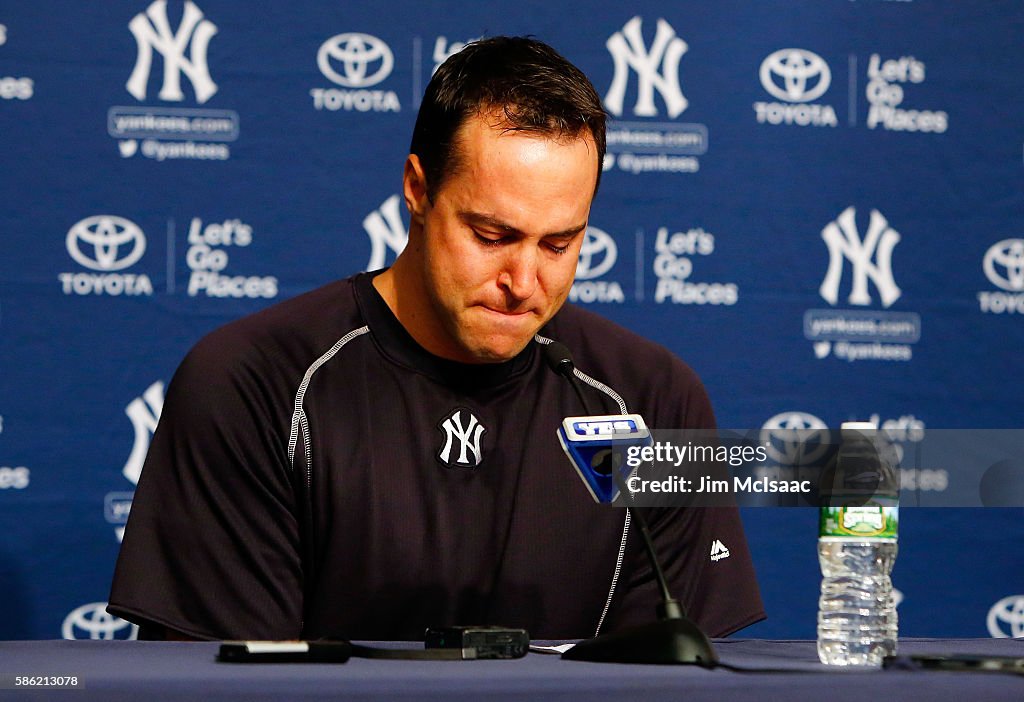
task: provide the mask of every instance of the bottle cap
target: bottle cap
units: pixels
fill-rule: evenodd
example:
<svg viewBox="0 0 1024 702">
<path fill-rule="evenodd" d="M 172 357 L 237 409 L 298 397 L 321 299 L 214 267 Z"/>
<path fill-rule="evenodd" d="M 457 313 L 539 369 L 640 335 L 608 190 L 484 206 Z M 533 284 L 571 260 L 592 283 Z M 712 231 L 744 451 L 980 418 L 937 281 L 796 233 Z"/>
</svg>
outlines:
<svg viewBox="0 0 1024 702">
<path fill-rule="evenodd" d="M 864 437 L 865 438 L 872 438 L 876 435 L 878 428 L 874 423 L 861 421 L 848 421 L 841 424 L 840 428 L 843 439 Z"/>
</svg>

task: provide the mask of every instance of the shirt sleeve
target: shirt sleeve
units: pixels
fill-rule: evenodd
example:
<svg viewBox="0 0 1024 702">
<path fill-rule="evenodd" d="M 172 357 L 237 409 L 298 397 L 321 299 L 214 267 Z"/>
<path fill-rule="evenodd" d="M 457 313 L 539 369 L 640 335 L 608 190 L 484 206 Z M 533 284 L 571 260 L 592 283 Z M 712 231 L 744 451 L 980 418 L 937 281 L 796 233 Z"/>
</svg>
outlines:
<svg viewBox="0 0 1024 702">
<path fill-rule="evenodd" d="M 302 625 L 302 570 L 292 473 L 286 446 L 291 407 L 263 370 L 257 352 L 230 347 L 241 345 L 222 332 L 202 340 L 183 362 L 169 386 L 162 412 L 136 491 L 114 575 L 109 611 L 132 621 L 166 626 L 197 638 L 215 639 L 234 638 L 281 639 L 298 638 Z"/>
</svg>

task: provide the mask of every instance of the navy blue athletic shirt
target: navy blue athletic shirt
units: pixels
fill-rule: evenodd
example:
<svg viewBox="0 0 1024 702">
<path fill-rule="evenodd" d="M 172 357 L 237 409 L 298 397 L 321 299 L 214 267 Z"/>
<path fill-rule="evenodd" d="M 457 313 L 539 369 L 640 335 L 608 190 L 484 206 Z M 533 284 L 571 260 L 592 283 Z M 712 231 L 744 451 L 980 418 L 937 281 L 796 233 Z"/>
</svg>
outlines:
<svg viewBox="0 0 1024 702">
<path fill-rule="evenodd" d="M 585 414 L 569 384 L 546 367 L 540 349 L 545 338 L 568 345 L 580 370 L 609 389 L 586 388 L 594 405 L 618 414 L 622 403 L 657 429 L 714 427 L 714 416 L 704 388 L 692 370 L 665 349 L 587 311 L 568 304 L 516 358 L 500 364 L 464 365 L 433 357 L 409 336 L 371 284 L 373 274 L 361 274 L 296 297 L 221 328 L 200 341 L 181 364 L 170 386 L 134 500 L 115 574 L 109 611 L 136 622 L 161 625 L 200 639 L 286 639 L 334 636 L 353 639 L 420 640 L 427 626 L 492 623 L 526 628 L 535 639 L 582 638 L 653 619 L 658 594 L 638 539 L 623 510 L 594 503 L 558 446 L 555 430 L 565 416 Z M 738 513 L 734 508 L 674 508 L 649 510 L 657 547 L 673 591 L 708 635 L 721 637 L 764 617 L 763 609 Z M 716 539 L 728 547 L 729 558 L 709 559 Z"/>
</svg>

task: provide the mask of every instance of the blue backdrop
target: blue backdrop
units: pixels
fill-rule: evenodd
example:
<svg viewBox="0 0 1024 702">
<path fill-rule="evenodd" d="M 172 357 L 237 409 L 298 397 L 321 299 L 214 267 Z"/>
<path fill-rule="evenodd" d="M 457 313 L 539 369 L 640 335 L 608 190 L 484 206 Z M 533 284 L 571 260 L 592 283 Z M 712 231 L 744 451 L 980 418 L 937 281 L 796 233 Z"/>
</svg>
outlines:
<svg viewBox="0 0 1024 702">
<path fill-rule="evenodd" d="M 1022 400 L 1016 365 L 1024 336 L 1024 8 L 1018 0 L 782 0 L 699 2 L 559 3 L 532 1 L 350 3 L 108 0 L 100 5 L 46 0 L 0 7 L 0 638 L 130 636 L 131 628 L 101 614 L 140 463 L 162 405 L 163 389 L 185 351 L 204 333 L 232 319 L 352 272 L 389 265 L 404 242 L 407 217 L 399 198 L 401 168 L 422 90 L 436 64 L 473 37 L 530 33 L 554 45 L 592 78 L 612 119 L 605 171 L 572 298 L 670 347 L 703 375 L 722 426 L 773 429 L 873 420 L 910 445 L 935 429 L 1021 427 Z M 905 509 L 894 581 L 901 592 L 901 634 L 956 636 L 1024 636 L 1024 555 L 1020 509 Z M 818 581 L 815 512 L 751 507 L 743 512 L 771 619 L 748 633 L 782 637 L 813 637 Z M 950 478 L 943 470 L 903 475 L 924 491 L 942 492 Z"/>
</svg>

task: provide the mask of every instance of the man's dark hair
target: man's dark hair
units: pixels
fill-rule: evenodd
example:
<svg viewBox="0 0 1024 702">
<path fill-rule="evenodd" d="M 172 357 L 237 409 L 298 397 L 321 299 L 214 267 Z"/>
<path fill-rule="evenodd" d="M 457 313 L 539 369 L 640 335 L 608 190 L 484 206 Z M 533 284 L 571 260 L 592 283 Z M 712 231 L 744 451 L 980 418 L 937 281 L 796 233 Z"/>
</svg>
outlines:
<svg viewBox="0 0 1024 702">
<path fill-rule="evenodd" d="M 458 167 L 458 151 L 454 136 L 467 118 L 494 110 L 503 111 L 504 129 L 576 138 L 588 129 L 597 146 L 597 180 L 599 184 L 605 150 L 605 114 L 598 94 L 587 77 L 577 68 L 549 46 L 532 38 L 498 36 L 472 42 L 441 65 L 427 86 L 414 129 L 410 151 L 419 157 L 426 178 L 427 194 L 431 201 L 446 177 Z"/>
</svg>

